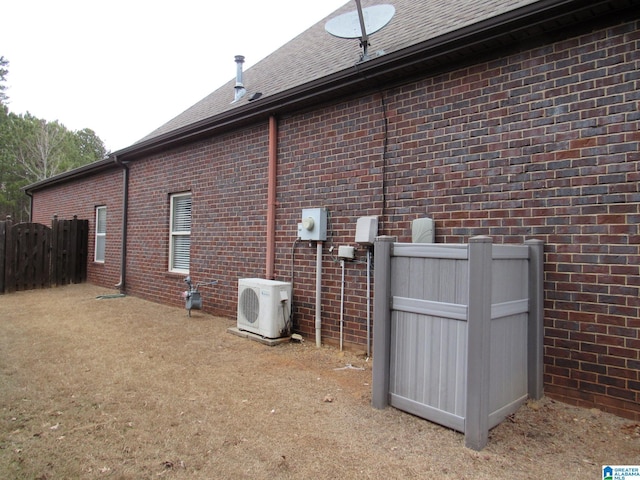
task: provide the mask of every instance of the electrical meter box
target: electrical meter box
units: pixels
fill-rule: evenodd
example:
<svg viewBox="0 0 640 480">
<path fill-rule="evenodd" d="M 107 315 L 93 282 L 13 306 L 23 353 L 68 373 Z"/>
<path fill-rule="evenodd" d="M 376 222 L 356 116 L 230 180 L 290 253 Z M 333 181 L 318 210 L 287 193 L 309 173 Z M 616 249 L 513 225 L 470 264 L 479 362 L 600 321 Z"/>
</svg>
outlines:
<svg viewBox="0 0 640 480">
<path fill-rule="evenodd" d="M 326 241 L 327 221 L 327 212 L 326 208 L 312 208 L 310 209 L 303 209 L 302 214 L 301 229 L 299 229 L 299 236 L 301 240 L 318 241 Z"/>
<path fill-rule="evenodd" d="M 378 218 L 375 216 L 370 216 L 366 217 L 362 217 L 358 218 L 356 226 L 355 242 L 364 245 L 373 245 L 378 231 Z"/>
</svg>

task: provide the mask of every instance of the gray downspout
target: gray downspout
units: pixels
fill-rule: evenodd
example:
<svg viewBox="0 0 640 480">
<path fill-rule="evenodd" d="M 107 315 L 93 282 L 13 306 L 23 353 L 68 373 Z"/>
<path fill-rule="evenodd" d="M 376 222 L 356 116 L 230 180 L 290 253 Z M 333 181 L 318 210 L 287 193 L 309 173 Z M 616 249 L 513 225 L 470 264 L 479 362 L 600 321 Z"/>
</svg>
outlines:
<svg viewBox="0 0 640 480">
<path fill-rule="evenodd" d="M 25 190 L 25 194 L 29 197 L 30 201 L 29 212 L 29 222 L 32 222 L 33 220 L 33 195 L 31 191 Z"/>
<path fill-rule="evenodd" d="M 119 160 L 115 154 L 113 157 L 116 164 L 123 169 L 124 176 L 123 187 L 122 210 L 122 228 L 121 253 L 120 282 L 115 287 L 119 289 L 120 293 L 126 293 L 126 273 L 127 233 L 129 190 L 129 169 L 127 165 Z"/>
</svg>

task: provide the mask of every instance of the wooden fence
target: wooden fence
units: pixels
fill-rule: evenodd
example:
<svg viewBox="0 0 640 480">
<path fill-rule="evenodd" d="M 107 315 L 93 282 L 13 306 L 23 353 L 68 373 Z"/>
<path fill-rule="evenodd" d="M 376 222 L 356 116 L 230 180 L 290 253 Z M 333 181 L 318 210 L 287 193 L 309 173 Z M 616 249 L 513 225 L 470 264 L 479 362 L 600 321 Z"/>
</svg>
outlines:
<svg viewBox="0 0 640 480">
<path fill-rule="evenodd" d="M 0 293 L 49 287 L 55 285 L 85 282 L 87 274 L 88 231 L 88 220 L 80 220 L 75 217 L 71 220 L 59 220 L 54 216 L 51 227 L 35 223 L 20 223 L 13 225 L 10 219 L 0 222 Z"/>
<path fill-rule="evenodd" d="M 526 245 L 493 245 L 489 237 L 473 237 L 468 244 L 397 244 L 387 237 L 381 237 L 375 242 L 374 341 L 372 404 L 377 408 L 392 406 L 464 433 L 466 447 L 481 450 L 488 441 L 488 431 L 517 409 L 528 398 L 538 399 L 542 396 L 543 340 L 542 271 L 542 241 L 530 240 Z"/>
</svg>

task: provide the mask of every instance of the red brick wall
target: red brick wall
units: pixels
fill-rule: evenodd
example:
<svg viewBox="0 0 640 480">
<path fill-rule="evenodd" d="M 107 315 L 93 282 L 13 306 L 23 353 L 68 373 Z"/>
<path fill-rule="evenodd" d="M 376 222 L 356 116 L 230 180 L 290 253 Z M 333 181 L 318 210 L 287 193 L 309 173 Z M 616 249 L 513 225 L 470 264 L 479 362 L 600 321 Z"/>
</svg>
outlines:
<svg viewBox="0 0 640 480">
<path fill-rule="evenodd" d="M 56 214 L 59 219 L 71 219 L 75 216 L 89 220 L 87 281 L 95 284 L 111 288 L 120 282 L 122 219 L 122 198 L 123 176 L 122 169 L 115 169 L 92 176 L 85 181 L 65 184 L 36 192 L 33 197 L 32 212 L 32 221 L 50 226 L 52 217 Z M 107 226 L 104 263 L 94 263 L 95 245 L 95 206 L 107 206 Z"/>
<path fill-rule="evenodd" d="M 203 142 L 186 149 L 180 149 L 131 164 L 128 260 L 127 284 L 130 292 L 153 300 L 178 306 L 183 304 L 179 294 L 186 288 L 183 274 L 168 273 L 169 231 L 169 203 L 171 194 L 188 191 L 192 192 L 191 275 L 194 281 L 219 280 L 217 287 L 205 287 L 202 292 L 205 310 L 228 316 L 235 316 L 238 278 L 264 276 L 265 268 L 264 234 L 266 223 L 267 155 L 267 128 L 263 125 Z"/>
<path fill-rule="evenodd" d="M 476 235 L 490 235 L 497 243 L 519 243 L 532 237 L 545 241 L 545 392 L 577 404 L 592 405 L 640 419 L 639 219 L 640 66 L 638 22 L 630 22 L 514 53 L 412 83 L 278 119 L 278 172 L 275 276 L 287 281 L 295 271 L 295 329 L 312 338 L 314 334 L 316 248 L 307 242 L 294 243 L 303 208 L 326 207 L 330 213 L 329 238 L 323 247 L 322 341 L 339 342 L 341 268 L 335 256 L 338 245 L 354 244 L 356 219 L 365 215 L 380 215 L 379 233 L 410 241 L 412 219 L 427 216 L 435 220 L 437 242 L 461 243 Z M 268 124 L 264 123 L 131 163 L 127 286 L 131 294 L 181 307 L 182 275 L 168 274 L 169 194 L 189 190 L 193 195 L 191 275 L 195 281 L 218 279 L 219 285 L 203 290 L 205 310 L 235 318 L 238 277 L 265 277 L 267 196 Z M 359 248 L 356 262 L 347 264 L 345 275 L 345 342 L 364 348 L 367 330 L 365 249 Z M 40 193 L 33 209 L 41 215 Z M 98 200 L 91 197 L 90 212 Z M 54 204 L 54 195 L 43 203 Z"/>
<path fill-rule="evenodd" d="M 408 241 L 409 221 L 419 215 L 431 216 L 435 221 L 438 242 L 463 242 L 473 235 L 488 235 L 498 242 L 521 242 L 529 237 L 545 240 L 545 390 L 578 404 L 596 405 L 624 415 L 640 416 L 640 377 L 639 296 L 640 278 L 639 221 L 640 65 L 638 22 L 632 22 L 448 73 L 385 94 L 389 121 L 389 149 L 386 182 L 387 211 L 384 232 Z"/>
</svg>

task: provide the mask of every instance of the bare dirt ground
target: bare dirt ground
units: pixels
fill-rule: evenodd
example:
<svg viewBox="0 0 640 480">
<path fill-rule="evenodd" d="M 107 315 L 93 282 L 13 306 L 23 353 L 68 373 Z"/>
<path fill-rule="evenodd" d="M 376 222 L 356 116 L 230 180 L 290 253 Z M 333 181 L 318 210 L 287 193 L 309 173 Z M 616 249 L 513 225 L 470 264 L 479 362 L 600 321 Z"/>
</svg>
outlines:
<svg viewBox="0 0 640 480">
<path fill-rule="evenodd" d="M 640 464 L 640 425 L 596 410 L 576 408 L 547 399 L 524 406 L 518 412 L 491 431 L 489 444 L 481 453 L 465 448 L 463 435 L 391 408 L 376 410 L 371 407 L 371 363 L 367 358 L 306 342 L 269 347 L 227 333 L 233 321 L 196 312 L 188 319 L 184 310 L 150 303 L 133 297 L 97 299 L 110 291 L 86 284 L 0 296 L 0 478 L 15 479 L 308 479 L 373 479 L 420 478 L 489 479 L 571 478 L 600 479 L 602 464 Z"/>
</svg>

